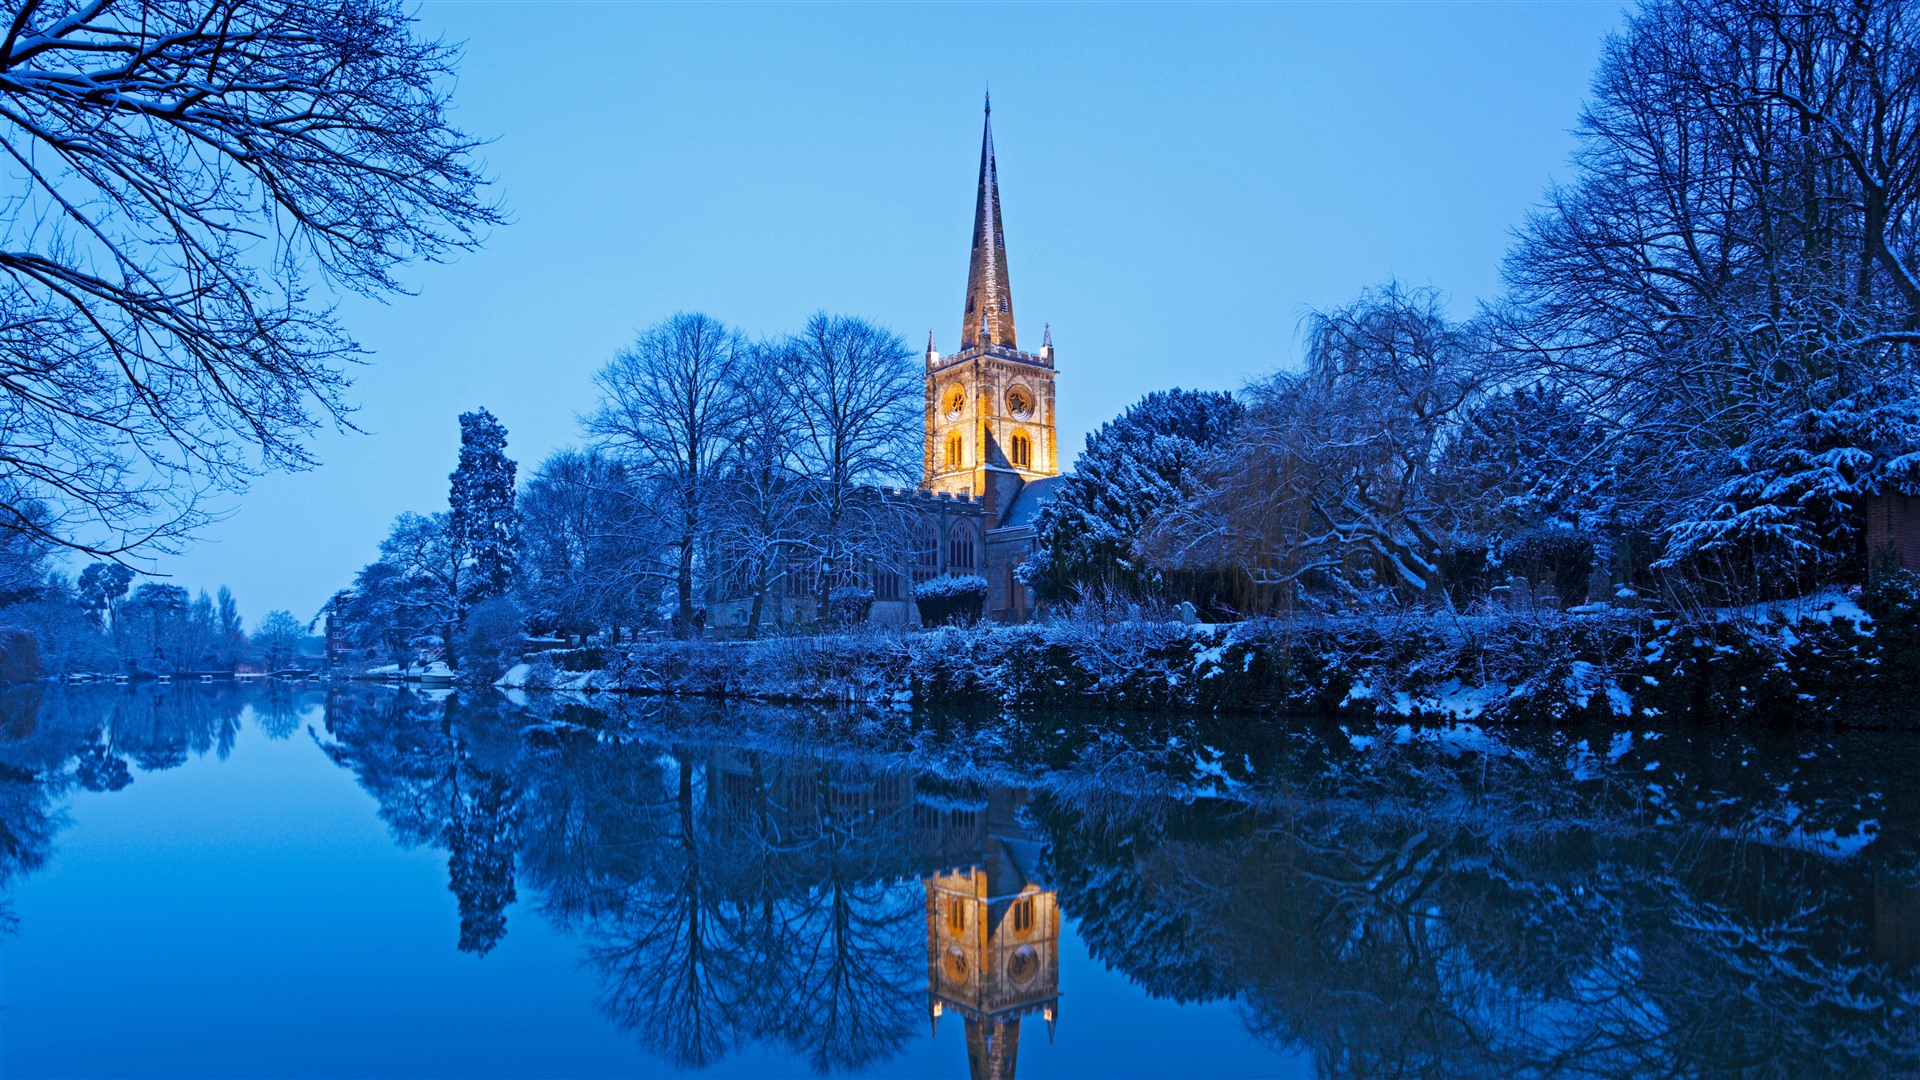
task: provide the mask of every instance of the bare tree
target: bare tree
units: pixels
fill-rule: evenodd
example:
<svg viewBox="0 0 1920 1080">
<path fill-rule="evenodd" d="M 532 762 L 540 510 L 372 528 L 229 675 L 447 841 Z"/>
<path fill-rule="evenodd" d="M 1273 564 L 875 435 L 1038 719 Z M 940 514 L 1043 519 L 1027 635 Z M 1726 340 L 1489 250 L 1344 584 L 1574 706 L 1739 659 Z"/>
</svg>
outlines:
<svg viewBox="0 0 1920 1080">
<path fill-rule="evenodd" d="M 584 635 L 598 628 L 633 623 L 639 604 L 634 582 L 652 580 L 647 568 L 657 561 L 650 530 L 635 530 L 629 521 L 640 499 L 625 468 L 593 449 L 557 451 L 539 466 L 521 495 L 521 580 L 536 622 L 561 633 Z"/>
<path fill-rule="evenodd" d="M 720 468 L 743 418 L 736 390 L 750 347 L 739 334 L 703 313 L 679 313 L 642 333 L 633 346 L 621 352 L 594 379 L 602 397 L 599 409 L 584 421 L 587 430 L 656 487 L 661 501 L 655 508 L 675 551 L 676 631 L 685 634 L 695 632 L 695 559 L 707 537 L 708 517 L 719 483 Z"/>
<path fill-rule="evenodd" d="M 748 636 L 757 636 L 762 628 L 768 596 L 784 575 L 786 557 L 794 546 L 805 541 L 807 513 L 798 478 L 799 410 L 783 366 L 784 352 L 764 346 L 755 348 L 748 362 L 741 367 L 735 392 L 742 416 L 722 479 L 716 517 L 717 576 L 730 595 L 744 594 L 753 598 L 747 626 Z"/>
<path fill-rule="evenodd" d="M 898 335 L 857 318 L 822 313 L 812 316 L 804 329 L 787 340 L 783 352 L 800 420 L 798 458 L 807 481 L 805 489 L 814 510 L 814 541 L 821 567 L 820 598 L 822 610 L 837 580 L 850 579 L 868 562 L 899 560 L 906 532 L 897 507 L 876 496 L 873 485 L 914 482 L 922 459 L 922 374 L 914 362 L 915 354 Z"/>
<path fill-rule="evenodd" d="M 304 438 L 324 422 L 347 425 L 345 364 L 363 355 L 313 288 L 381 295 L 399 291 L 398 266 L 477 246 L 482 230 L 503 218 L 483 197 L 474 139 L 451 126 L 447 110 L 456 49 L 414 36 L 412 20 L 398 0 L 17 0 L 0 36 L 0 153 L 11 165 L 0 248 L 0 527 L 109 557 L 167 549 L 207 519 L 202 500 L 210 490 L 236 490 L 263 469 L 310 466 Z M 35 499 L 56 509 L 50 521 L 27 512 Z"/>
</svg>

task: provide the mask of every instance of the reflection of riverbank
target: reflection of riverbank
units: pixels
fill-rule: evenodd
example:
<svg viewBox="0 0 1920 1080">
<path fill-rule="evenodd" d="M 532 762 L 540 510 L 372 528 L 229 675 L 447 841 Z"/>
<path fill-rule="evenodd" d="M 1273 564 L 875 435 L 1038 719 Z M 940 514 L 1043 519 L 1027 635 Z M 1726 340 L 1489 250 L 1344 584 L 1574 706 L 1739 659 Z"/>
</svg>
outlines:
<svg viewBox="0 0 1920 1080">
<path fill-rule="evenodd" d="M 1920 872 L 1913 739 L 1893 734 L 1801 735 L 1640 727 L 1485 731 L 1457 726 L 1249 725 L 1212 718 L 854 712 L 626 699 L 598 702 L 341 688 L 277 703 L 233 694 L 46 695 L 32 721 L 0 746 L 9 881 L 55 861 L 62 797 L 80 785 L 111 794 L 193 755 L 219 756 L 246 714 L 284 738 L 305 707 L 313 739 L 371 795 L 395 840 L 440 851 L 458 911 L 445 922 L 445 949 L 486 955 L 539 918 L 576 943 L 598 988 L 599 1013 L 651 1053 L 691 1069 L 768 1047 L 822 1072 L 886 1069 L 934 1024 L 957 1072 L 962 1046 L 976 1075 L 1010 1075 L 1077 984 L 1058 956 L 1065 931 L 1143 992 L 1178 1001 L 1231 1001 L 1248 1035 L 1338 1075 L 1697 1074 L 1749 1068 L 1753 1061 L 1792 1075 L 1875 1075 L 1913 1066 Z M 1094 1009 L 1074 1008 L 1061 1043 L 1116 1038 Z"/>
</svg>

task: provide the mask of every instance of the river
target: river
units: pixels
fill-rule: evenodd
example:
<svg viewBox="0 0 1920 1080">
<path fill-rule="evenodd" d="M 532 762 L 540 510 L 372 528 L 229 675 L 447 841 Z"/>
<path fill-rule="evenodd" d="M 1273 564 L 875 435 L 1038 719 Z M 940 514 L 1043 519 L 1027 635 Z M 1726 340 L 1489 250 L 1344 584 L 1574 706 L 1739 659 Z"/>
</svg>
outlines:
<svg viewBox="0 0 1920 1080">
<path fill-rule="evenodd" d="M 13 689 L 0 698 L 0 1066 L 4 1076 L 1097 1076 L 1882 1075 L 1920 1068 L 1920 735 L 1893 732 L 1737 731 L 1708 726 L 1517 730 L 1087 714 L 992 716 L 262 684 Z"/>
</svg>

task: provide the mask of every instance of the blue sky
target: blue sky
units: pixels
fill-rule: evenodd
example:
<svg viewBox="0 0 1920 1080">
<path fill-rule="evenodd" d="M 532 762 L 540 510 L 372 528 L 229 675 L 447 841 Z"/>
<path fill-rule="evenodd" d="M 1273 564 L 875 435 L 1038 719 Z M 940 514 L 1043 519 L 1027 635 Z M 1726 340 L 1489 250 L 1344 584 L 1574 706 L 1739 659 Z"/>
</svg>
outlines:
<svg viewBox="0 0 1920 1080">
<path fill-rule="evenodd" d="M 513 219 L 478 253 L 409 274 L 416 295 L 342 305 L 349 326 L 376 357 L 356 374 L 359 433 L 317 439 L 320 469 L 263 479 L 189 551 L 156 567 L 190 589 L 231 584 L 251 625 L 270 607 L 308 616 L 368 560 L 396 513 L 443 509 L 461 411 L 484 405 L 502 418 L 523 471 L 577 437 L 576 415 L 591 408 L 590 375 L 638 330 L 678 310 L 703 310 L 754 335 L 779 335 L 820 309 L 858 314 L 896 329 L 917 349 L 931 327 L 944 351 L 958 343 L 984 88 L 990 81 L 1015 314 L 1028 347 L 1049 322 L 1057 345 L 1062 452 L 1070 461 L 1087 432 L 1148 391 L 1174 386 L 1227 389 L 1298 359 L 1300 318 L 1390 276 L 1444 290 L 1462 312 L 1495 290 L 1508 233 L 1566 166 L 1572 128 L 1603 38 L 1624 19 L 1619 3 L 1388 3 L 1185 5 L 667 5 L 432 1 L 419 8 L 423 29 L 467 44 L 456 99 L 460 124 L 496 139 L 486 156 Z"/>
</svg>

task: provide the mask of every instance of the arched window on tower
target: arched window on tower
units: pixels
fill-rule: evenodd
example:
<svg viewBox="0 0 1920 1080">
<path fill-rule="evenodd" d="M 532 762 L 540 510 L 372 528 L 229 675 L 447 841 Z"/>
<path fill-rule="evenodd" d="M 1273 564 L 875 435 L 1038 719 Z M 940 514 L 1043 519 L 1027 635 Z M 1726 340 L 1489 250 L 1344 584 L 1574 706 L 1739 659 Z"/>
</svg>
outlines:
<svg viewBox="0 0 1920 1080">
<path fill-rule="evenodd" d="M 950 434 L 947 443 L 946 462 L 948 468 L 959 468 L 964 466 L 964 444 L 962 435 L 957 432 Z"/>
<path fill-rule="evenodd" d="M 1012 462 L 1016 467 L 1025 468 L 1030 468 L 1032 463 L 1032 446 L 1030 438 L 1026 434 L 1017 432 L 1012 436 L 1011 445 L 1011 452 Z"/>
<path fill-rule="evenodd" d="M 963 524 L 954 527 L 949 536 L 949 553 L 948 563 L 950 568 L 971 569 L 975 566 L 975 544 L 972 531 Z"/>
</svg>

